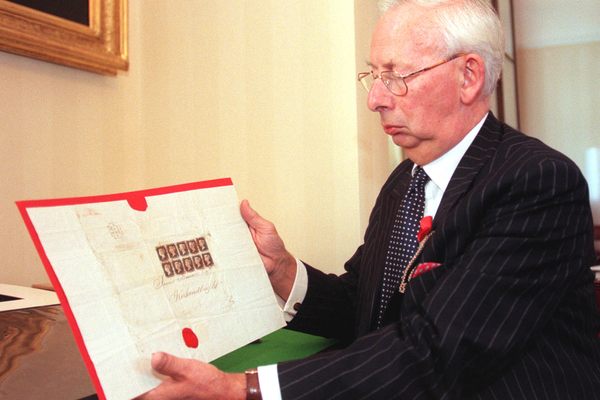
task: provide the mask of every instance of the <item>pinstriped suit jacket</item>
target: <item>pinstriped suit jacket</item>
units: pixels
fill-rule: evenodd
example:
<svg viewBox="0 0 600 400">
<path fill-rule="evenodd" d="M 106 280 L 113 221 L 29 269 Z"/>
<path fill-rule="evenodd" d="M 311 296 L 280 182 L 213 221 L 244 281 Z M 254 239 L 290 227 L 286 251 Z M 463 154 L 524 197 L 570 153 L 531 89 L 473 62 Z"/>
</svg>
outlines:
<svg viewBox="0 0 600 400">
<path fill-rule="evenodd" d="M 478 135 L 459 164 L 444 195 L 433 224 L 434 233 L 426 244 L 417 262 L 437 262 L 443 265 L 411 280 L 404 295 L 396 295 L 387 313 L 390 323 L 378 331 L 374 328 L 385 255 L 393 218 L 408 185 L 412 163 L 407 160 L 398 166 L 383 187 L 371 215 L 363 244 L 345 266 L 347 272 L 340 276 L 326 275 L 309 266 L 309 284 L 307 296 L 289 328 L 347 340 L 352 343 L 344 349 L 324 353 L 308 359 L 282 363 L 278 367 L 283 399 L 600 399 L 600 342 L 597 338 L 600 325 L 593 295 L 592 275 L 589 269 L 594 257 L 591 216 L 586 182 L 575 165 L 563 155 L 501 123 L 490 114 Z"/>
</svg>

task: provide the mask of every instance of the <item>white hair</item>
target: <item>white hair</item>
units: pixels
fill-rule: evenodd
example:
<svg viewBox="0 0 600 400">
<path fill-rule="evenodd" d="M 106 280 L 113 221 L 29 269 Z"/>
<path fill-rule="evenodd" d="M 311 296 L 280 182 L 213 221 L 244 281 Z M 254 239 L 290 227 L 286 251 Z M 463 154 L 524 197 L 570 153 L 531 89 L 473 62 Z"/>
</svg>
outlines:
<svg viewBox="0 0 600 400">
<path fill-rule="evenodd" d="M 379 0 L 379 10 L 384 13 L 393 8 L 409 4 L 432 9 L 431 22 L 440 29 L 444 42 L 446 58 L 459 53 L 475 53 L 483 58 L 485 67 L 485 79 L 483 91 L 483 95 L 488 96 L 493 92 L 501 73 L 504 51 L 504 34 L 501 23 L 494 9 L 485 0 Z"/>
</svg>

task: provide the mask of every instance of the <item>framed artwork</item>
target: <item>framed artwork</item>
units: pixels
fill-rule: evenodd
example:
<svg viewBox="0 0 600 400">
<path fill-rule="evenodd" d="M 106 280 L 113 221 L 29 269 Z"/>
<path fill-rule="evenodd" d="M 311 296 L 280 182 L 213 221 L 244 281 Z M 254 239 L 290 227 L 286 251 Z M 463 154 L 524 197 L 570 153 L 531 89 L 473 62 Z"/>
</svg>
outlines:
<svg viewBox="0 0 600 400">
<path fill-rule="evenodd" d="M 0 50 L 106 75 L 116 75 L 118 70 L 128 70 L 127 27 L 127 0 L 71 0 L 67 2 L 60 1 L 20 0 L 0 0 Z"/>
<path fill-rule="evenodd" d="M 512 0 L 492 0 L 492 4 L 497 11 L 504 28 L 506 38 L 503 63 L 503 72 L 496 89 L 496 95 L 492 102 L 495 108 L 493 110 L 500 120 L 518 129 L 519 125 L 518 86 L 516 65 L 517 65 L 515 44 L 513 4 Z"/>
</svg>

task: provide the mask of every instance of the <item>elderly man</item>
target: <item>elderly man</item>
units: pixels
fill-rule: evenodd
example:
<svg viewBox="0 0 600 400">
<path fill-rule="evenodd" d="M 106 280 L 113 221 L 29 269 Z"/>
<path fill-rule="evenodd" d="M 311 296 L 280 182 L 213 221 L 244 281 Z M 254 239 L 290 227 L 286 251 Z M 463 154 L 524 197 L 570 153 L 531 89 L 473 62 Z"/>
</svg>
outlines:
<svg viewBox="0 0 600 400">
<path fill-rule="evenodd" d="M 368 107 L 379 114 L 383 129 L 407 156 L 385 183 L 372 212 L 363 243 L 346 265 L 346 273 L 340 276 L 327 275 L 295 259 L 285 248 L 274 227 L 243 202 L 240 210 L 249 226 L 276 293 L 285 301 L 290 328 L 338 338 L 349 346 L 306 359 L 258 368 L 258 374 L 226 374 L 202 362 L 177 358 L 161 353 L 153 358 L 153 368 L 172 378 L 147 394 L 147 398 L 250 399 L 264 398 L 303 399 L 406 399 L 429 398 L 462 399 L 600 399 L 600 357 L 598 316 L 593 297 L 592 276 L 588 268 L 593 261 L 592 225 L 586 183 L 576 166 L 565 156 L 499 122 L 489 111 L 490 98 L 500 73 L 504 47 L 500 23 L 486 2 L 473 0 L 410 0 L 390 2 L 373 32 L 369 65 L 371 71 L 358 76 L 369 92 Z"/>
</svg>

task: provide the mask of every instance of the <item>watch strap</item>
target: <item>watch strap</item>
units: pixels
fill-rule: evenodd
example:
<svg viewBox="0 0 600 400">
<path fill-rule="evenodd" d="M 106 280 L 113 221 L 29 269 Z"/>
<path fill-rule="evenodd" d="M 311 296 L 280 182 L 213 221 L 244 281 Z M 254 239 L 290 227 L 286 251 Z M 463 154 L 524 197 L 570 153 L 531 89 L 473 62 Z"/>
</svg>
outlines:
<svg viewBox="0 0 600 400">
<path fill-rule="evenodd" d="M 246 383 L 246 400 L 262 400 L 262 398 L 258 376 L 258 372 L 256 368 L 245 371 Z"/>
</svg>

